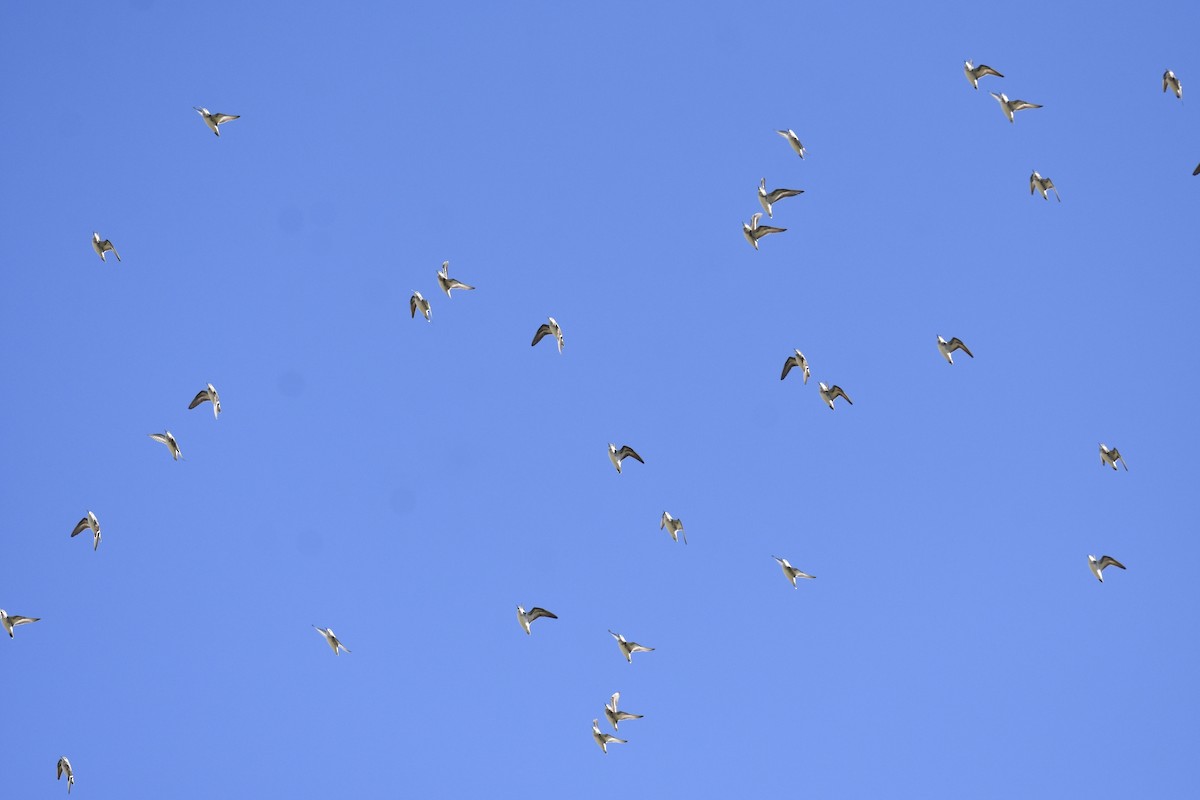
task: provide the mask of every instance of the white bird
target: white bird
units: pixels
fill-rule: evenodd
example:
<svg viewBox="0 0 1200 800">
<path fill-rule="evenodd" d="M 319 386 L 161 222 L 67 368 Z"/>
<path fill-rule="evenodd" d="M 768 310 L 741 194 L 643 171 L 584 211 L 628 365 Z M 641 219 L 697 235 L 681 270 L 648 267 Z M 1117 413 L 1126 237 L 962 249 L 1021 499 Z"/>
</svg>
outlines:
<svg viewBox="0 0 1200 800">
<path fill-rule="evenodd" d="M 802 160 L 805 154 L 806 150 L 793 130 L 789 129 L 787 130 L 777 130 L 777 134 L 785 138 L 791 147 Z"/>
<path fill-rule="evenodd" d="M 194 398 L 187 407 L 192 410 L 204 402 L 211 402 L 213 407 L 214 419 L 217 419 L 221 409 L 219 394 L 212 384 L 208 383 L 205 389 L 201 390 Z"/>
<path fill-rule="evenodd" d="M 1020 110 L 1041 108 L 1041 105 L 1031 103 L 1021 100 L 1009 100 L 1007 96 L 1003 93 L 999 94 L 992 92 L 991 95 L 996 98 L 1010 123 L 1014 122 L 1014 113 Z"/>
<path fill-rule="evenodd" d="M 787 559 L 772 556 L 780 565 L 783 572 L 793 586 L 793 588 L 797 588 L 796 578 L 814 579 L 815 576 L 806 573 L 792 566 Z"/>
<path fill-rule="evenodd" d="M 961 350 L 973 359 L 973 355 L 966 345 L 959 338 L 954 337 L 948 342 L 938 334 L 937 339 L 937 347 L 942 356 L 951 364 L 953 363 L 952 353 L 957 350 Z"/>
<path fill-rule="evenodd" d="M 1182 88 L 1181 83 L 1172 71 L 1168 69 L 1164 72 L 1162 82 L 1163 92 L 1165 93 L 1170 86 L 1178 99 L 1182 99 Z"/>
<path fill-rule="evenodd" d="M 827 404 L 831 410 L 834 409 L 834 401 L 839 396 L 845 399 L 847 403 L 853 405 L 853 402 L 840 386 L 836 385 L 828 388 L 825 383 L 819 381 L 819 391 L 822 398 Z"/>
<path fill-rule="evenodd" d="M 522 627 L 527 635 L 531 633 L 530 626 L 531 622 L 541 617 L 553 619 L 558 619 L 556 615 L 540 607 L 533 607 L 527 613 L 522 606 L 517 605 L 517 617 Z"/>
<path fill-rule="evenodd" d="M 781 380 L 785 379 L 789 372 L 794 366 L 802 369 L 803 381 L 806 385 L 810 375 L 810 370 L 809 365 L 805 356 L 798 348 L 794 350 L 795 355 L 789 357 L 785 362 L 781 375 Z"/>
<path fill-rule="evenodd" d="M 636 652 L 650 652 L 656 648 L 645 647 L 635 642 L 629 642 L 620 634 L 614 632 L 610 629 L 608 632 L 617 640 L 620 650 L 630 664 L 632 660 L 631 655 Z"/>
<path fill-rule="evenodd" d="M 798 190 L 778 188 L 769 192 L 766 189 L 765 177 L 761 179 L 758 191 L 758 197 L 760 204 L 769 217 L 773 217 L 772 205 L 782 199 L 795 196 L 802 194 L 805 190 Z"/>
<path fill-rule="evenodd" d="M 644 460 L 628 445 L 624 445 L 619 449 L 612 443 L 608 443 L 608 455 L 617 472 L 620 474 L 622 470 L 621 463 L 626 457 L 631 457 L 637 461 L 644 464 Z"/>
<path fill-rule="evenodd" d="M 79 521 L 71 533 L 72 538 L 85 530 L 92 530 L 94 538 L 94 551 L 98 549 L 98 546 L 101 540 L 101 530 L 97 519 L 93 512 L 89 510 L 86 516 Z"/>
<path fill-rule="evenodd" d="M 675 542 L 679 542 L 679 537 L 682 536 L 684 544 L 687 544 L 686 534 L 681 520 L 673 517 L 666 511 L 664 511 L 660 522 L 660 530 L 665 528 L 672 537 Z"/>
<path fill-rule="evenodd" d="M 1103 442 L 1099 446 L 1102 465 L 1106 464 L 1111 466 L 1115 472 L 1117 468 L 1116 463 L 1120 461 L 1125 470 L 1128 471 L 1127 463 L 1116 447 L 1109 449 Z"/>
<path fill-rule="evenodd" d="M 336 655 L 339 655 L 339 648 L 347 653 L 351 652 L 340 641 L 333 632 L 331 628 L 322 628 L 312 625 L 325 639 Z"/>
<path fill-rule="evenodd" d="M 60 757 L 57 763 L 57 776 L 56 780 L 60 780 L 66 774 L 68 782 L 68 794 L 70 794 L 71 788 L 74 782 L 73 771 L 68 759 L 65 755 Z"/>
<path fill-rule="evenodd" d="M 614 735 L 606 733 L 600 731 L 598 724 L 598 719 L 594 719 L 592 729 L 593 736 L 595 740 L 605 754 L 607 753 L 607 745 L 613 743 L 627 743 L 627 741 L 619 738 Z"/>
<path fill-rule="evenodd" d="M 419 308 L 427 321 L 431 321 L 431 310 L 429 302 L 423 297 L 419 291 L 415 291 L 410 299 L 410 316 L 415 319 L 415 314 Z"/>
<path fill-rule="evenodd" d="M 450 298 L 452 289 L 472 290 L 476 287 L 471 286 L 449 277 L 448 272 L 449 261 L 444 261 L 438 273 L 437 279 L 440 287 Z"/>
<path fill-rule="evenodd" d="M 769 234 L 785 232 L 788 229 L 769 226 L 763 226 L 758 223 L 763 213 L 759 212 L 753 215 L 750 223 L 742 223 L 744 238 L 757 250 L 759 249 L 757 241 L 761 238 Z"/>
<path fill-rule="evenodd" d="M 1061 202 L 1061 198 L 1052 180 L 1047 177 L 1042 177 L 1037 171 L 1033 171 L 1030 177 L 1030 192 L 1032 196 L 1036 190 L 1040 191 L 1044 199 L 1048 200 L 1048 196 L 1047 191 L 1053 189 L 1059 202 Z"/>
<path fill-rule="evenodd" d="M 561 328 L 557 322 L 553 317 L 548 317 L 549 322 L 541 325 L 536 331 L 530 346 L 535 346 L 544 337 L 548 335 L 554 336 L 557 341 L 558 349 L 559 353 L 562 353 L 564 342 Z"/>
<path fill-rule="evenodd" d="M 106 239 L 101 239 L 98 232 L 93 232 L 92 243 L 93 248 L 102 261 L 106 262 L 105 253 L 109 251 L 113 252 L 119 263 L 121 259 L 110 240 Z"/>
<path fill-rule="evenodd" d="M 218 126 L 227 122 L 240 118 L 240 115 L 234 115 L 215 113 L 210 113 L 206 108 L 200 107 L 193 107 L 202 117 L 205 123 L 212 131 L 216 136 L 220 135 Z"/>
<path fill-rule="evenodd" d="M 0 624 L 11 638 L 15 638 L 12 630 L 17 626 L 40 621 L 40 618 L 32 618 L 16 615 L 8 615 L 4 609 L 0 609 Z"/>
<path fill-rule="evenodd" d="M 147 434 L 150 438 L 167 446 L 174 460 L 178 460 L 182 458 L 180 449 L 174 437 L 169 430 L 162 433 L 157 433 Z"/>
<path fill-rule="evenodd" d="M 1104 555 L 1098 560 L 1092 555 L 1088 554 L 1088 560 L 1089 568 L 1099 581 L 1103 582 L 1102 571 L 1109 566 L 1115 566 L 1123 570 L 1127 569 L 1123 564 L 1110 556 Z"/>
<path fill-rule="evenodd" d="M 971 59 L 964 62 L 964 72 L 967 78 L 976 90 L 978 89 L 978 83 L 979 79 L 987 75 L 992 75 L 1003 78 L 1002 74 L 987 65 L 981 64 L 977 67 L 973 66 Z"/>
<path fill-rule="evenodd" d="M 615 730 L 617 730 L 619 721 L 621 721 L 644 718 L 644 715 L 630 713 L 618 710 L 618 703 L 620 696 L 620 692 L 614 692 L 611 697 L 609 702 L 605 707 L 605 714 L 608 720 Z"/>
</svg>

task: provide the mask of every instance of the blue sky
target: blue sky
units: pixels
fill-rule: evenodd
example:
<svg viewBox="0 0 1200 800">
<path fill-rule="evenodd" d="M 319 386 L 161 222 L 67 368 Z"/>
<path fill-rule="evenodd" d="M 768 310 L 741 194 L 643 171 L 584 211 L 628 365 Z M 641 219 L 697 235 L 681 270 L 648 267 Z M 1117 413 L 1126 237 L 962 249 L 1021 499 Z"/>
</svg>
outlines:
<svg viewBox="0 0 1200 800">
<path fill-rule="evenodd" d="M 750 796 L 782 791 L 827 797 L 1180 796 L 1194 789 L 1197 645 L 1194 341 L 1200 142 L 1198 8 L 1106 3 L 944 4 L 930 11 L 884 4 L 716 5 L 166 3 L 144 0 L 105 7 L 7 3 L 0 38 L 9 122 L 3 131 L 6 266 L 0 296 L 5 412 L 0 421 L 0 608 L 43 619 L 0 645 L 5 685 L 3 797 L 55 797 L 54 763 L 70 756 L 79 798 L 394 796 Z M 741 235 L 760 179 L 806 193 L 778 203 L 773 223 L 789 229 L 751 249 Z M 601 754 L 588 731 L 612 691 L 643 718 L 620 728 L 630 743 Z M 947 366 L 935 348 L 936 335 L 962 337 L 976 355 Z M 563 324 L 566 352 L 528 341 L 549 314 Z M 89 508 L 104 527 L 101 548 L 67 534 Z M 830 413 L 816 393 L 816 381 L 841 384 L 855 401 Z M 210 380 L 222 392 L 222 418 L 186 404 Z M 1043 104 L 1008 123 L 988 91 Z M 479 288 L 445 299 L 434 273 L 449 258 L 452 275 Z M 631 444 L 646 460 L 614 473 L 606 443 Z M 811 360 L 812 381 L 777 377 L 795 347 Z M 554 610 L 525 637 L 514 618 L 516 603 Z M 214 138 L 191 106 L 242 115 Z M 972 90 L 960 67 L 968 57 L 1003 71 Z M 88 243 L 93 229 L 114 242 L 124 261 L 101 264 Z M 606 629 L 656 648 L 626 664 Z M 1131 468 L 1115 474 L 1099 464 L 1098 442 L 1120 447 Z M 1064 201 L 1029 196 L 1030 170 L 1053 178 Z M 309 625 L 331 626 L 353 653 L 335 658 Z M 657 529 L 664 508 L 686 522 L 687 547 Z M 1088 553 L 1122 559 L 1100 585 L 1087 570 Z M 819 576 L 792 590 L 771 555 Z M 431 299 L 433 322 L 408 317 L 413 289 Z M 1185 103 L 1159 91 L 1168 66 L 1183 80 Z M 802 162 L 774 132 L 793 127 L 809 150 Z M 169 427 L 185 460 L 145 436 Z"/>
</svg>

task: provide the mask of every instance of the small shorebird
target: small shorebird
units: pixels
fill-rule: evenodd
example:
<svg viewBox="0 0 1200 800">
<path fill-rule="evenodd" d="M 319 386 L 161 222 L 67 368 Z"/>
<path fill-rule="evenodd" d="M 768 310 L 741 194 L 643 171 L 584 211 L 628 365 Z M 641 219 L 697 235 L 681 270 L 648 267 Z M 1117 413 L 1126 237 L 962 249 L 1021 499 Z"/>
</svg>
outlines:
<svg viewBox="0 0 1200 800">
<path fill-rule="evenodd" d="M 1127 462 L 1125 461 L 1117 448 L 1108 448 L 1103 442 L 1099 446 L 1102 465 L 1106 464 L 1111 466 L 1115 472 L 1117 468 L 1115 464 L 1120 461 L 1125 470 L 1128 471 Z"/>
<path fill-rule="evenodd" d="M 781 380 L 785 379 L 792 368 L 795 367 L 802 369 L 803 381 L 806 385 L 810 375 L 810 370 L 809 365 L 805 356 L 799 349 L 794 349 L 795 354 L 786 360 L 781 373 Z"/>
<path fill-rule="evenodd" d="M 682 536 L 684 544 L 687 544 L 686 534 L 681 520 L 677 518 L 672 517 L 668 512 L 664 511 L 660 523 L 660 530 L 665 528 L 672 537 L 675 542 L 679 542 L 679 537 Z"/>
<path fill-rule="evenodd" d="M 1172 89 L 1178 99 L 1182 99 L 1182 88 L 1181 83 L 1172 71 L 1168 69 L 1163 73 L 1162 83 L 1163 93 L 1167 91 L 1168 87 Z"/>
<path fill-rule="evenodd" d="M 531 622 L 541 617 L 553 619 L 558 619 L 556 615 L 540 607 L 533 607 L 527 613 L 522 606 L 517 605 L 517 617 L 522 627 L 527 635 L 531 634 L 530 626 Z"/>
<path fill-rule="evenodd" d="M 57 763 L 57 776 L 56 780 L 61 780 L 64 774 L 67 776 L 68 794 L 70 794 L 72 786 L 74 782 L 73 771 L 68 759 L 65 755 L 60 757 Z"/>
<path fill-rule="evenodd" d="M 448 272 L 449 261 L 444 261 L 438 273 L 437 279 L 440 287 L 450 298 L 452 289 L 472 290 L 476 287 L 471 286 L 449 277 Z"/>
<path fill-rule="evenodd" d="M 180 449 L 174 437 L 169 430 L 162 433 L 157 433 L 147 434 L 150 438 L 167 446 L 174 460 L 178 460 L 182 458 Z"/>
<path fill-rule="evenodd" d="M 977 67 L 973 66 L 971 59 L 964 62 L 964 72 L 967 78 L 976 90 L 978 89 L 978 83 L 979 79 L 987 75 L 992 75 L 1003 78 L 1002 74 L 987 65 L 981 64 Z"/>
<path fill-rule="evenodd" d="M 325 639 L 336 655 L 339 655 L 339 648 L 347 653 L 351 653 L 340 641 L 333 632 L 331 628 L 322 628 L 312 625 Z"/>
<path fill-rule="evenodd" d="M 643 718 L 644 715 L 636 714 L 632 714 L 628 712 L 619 711 L 617 707 L 620 696 L 620 692 L 614 692 L 611 697 L 609 702 L 605 707 L 605 714 L 608 720 L 615 730 L 617 730 L 619 721 L 622 721 Z"/>
<path fill-rule="evenodd" d="M 768 192 L 766 188 L 765 177 L 761 179 L 758 191 L 758 197 L 760 204 L 769 217 L 773 217 L 772 205 L 782 199 L 795 196 L 802 194 L 804 190 L 785 189 L 779 188 Z"/>
<path fill-rule="evenodd" d="M 200 107 L 193 107 L 202 117 L 205 123 L 213 133 L 219 137 L 220 134 L 218 126 L 227 122 L 240 118 L 240 115 L 234 115 L 215 113 L 210 113 L 206 108 Z"/>
<path fill-rule="evenodd" d="M 785 138 L 790 146 L 802 160 L 807 150 L 800 141 L 793 130 L 789 129 L 787 130 L 776 130 L 777 134 Z"/>
<path fill-rule="evenodd" d="M 948 342 L 938 334 L 937 339 L 937 347 L 942 356 L 951 364 L 953 364 L 952 353 L 957 350 L 961 350 L 973 359 L 973 355 L 966 345 L 959 338 L 954 337 Z"/>
<path fill-rule="evenodd" d="M 613 632 L 610 628 L 609 632 L 617 641 L 621 651 L 630 664 L 632 660 L 631 655 L 636 652 L 650 652 L 656 648 L 646 647 L 634 642 L 629 642 L 620 634 Z"/>
<path fill-rule="evenodd" d="M 595 740 L 605 754 L 607 753 L 607 745 L 613 743 L 627 743 L 627 741 L 619 738 L 614 735 L 606 733 L 600 731 L 598 724 L 598 719 L 594 719 L 592 729 L 593 736 Z"/>
<path fill-rule="evenodd" d="M 101 529 L 98 520 L 94 514 L 89 510 L 86 516 L 79 521 L 71 533 L 72 538 L 85 530 L 92 530 L 94 539 L 94 551 L 98 549 L 98 546 L 101 540 Z"/>
<path fill-rule="evenodd" d="M 1061 202 L 1061 198 L 1052 180 L 1047 177 L 1042 177 L 1037 171 L 1033 171 L 1030 177 L 1030 192 L 1032 196 L 1036 190 L 1040 191 L 1044 199 L 1048 200 L 1047 190 L 1053 190 L 1059 202 Z"/>
<path fill-rule="evenodd" d="M 427 321 L 431 321 L 431 310 L 429 302 L 423 297 L 419 291 L 415 291 L 410 299 L 410 314 L 411 318 L 415 318 L 415 314 L 419 308 L 424 317 Z"/>
<path fill-rule="evenodd" d="M 561 355 L 564 343 L 562 332 L 560 327 L 556 320 L 552 317 L 548 317 L 548 323 L 543 323 L 536 331 L 530 346 L 535 346 L 543 338 L 548 335 L 552 335 L 557 340 L 558 350 Z"/>
<path fill-rule="evenodd" d="M 742 223 L 744 238 L 757 250 L 759 249 L 758 244 L 759 239 L 769 234 L 785 232 L 788 229 L 769 226 L 763 226 L 758 223 L 763 213 L 759 212 L 753 215 L 750 223 Z"/>
<path fill-rule="evenodd" d="M 105 253 L 109 251 L 113 252 L 118 262 L 122 260 L 109 239 L 101 239 L 98 232 L 93 232 L 92 243 L 93 248 L 102 261 L 106 262 Z"/>
<path fill-rule="evenodd" d="M 30 618 L 18 615 L 9 615 L 2 609 L 0 609 L 0 624 L 10 637 L 14 639 L 13 629 L 17 626 L 40 621 L 40 618 Z"/>
<path fill-rule="evenodd" d="M 1088 559 L 1089 568 L 1099 581 L 1103 582 L 1102 571 L 1109 566 L 1115 566 L 1125 571 L 1125 566 L 1111 556 L 1105 555 L 1098 560 L 1093 556 L 1089 554 Z"/>
<path fill-rule="evenodd" d="M 991 95 L 996 98 L 1010 123 L 1014 122 L 1014 113 L 1020 110 L 1041 108 L 1041 104 L 1035 104 L 1020 100 L 1011 100 L 1003 93 L 999 94 L 992 92 Z"/>
<path fill-rule="evenodd" d="M 192 410 L 204 402 L 211 402 L 213 409 L 214 419 L 217 419 L 221 409 L 219 394 L 212 384 L 208 383 L 205 389 L 201 390 L 194 398 L 187 407 Z"/>
<path fill-rule="evenodd" d="M 644 460 L 628 445 L 624 445 L 619 449 L 612 443 L 608 443 L 608 455 L 617 472 L 620 474 L 622 470 L 621 463 L 626 457 L 631 457 L 637 461 L 644 464 Z"/>
<path fill-rule="evenodd" d="M 827 404 L 831 410 L 834 409 L 834 401 L 839 396 L 845 399 L 847 403 L 853 405 L 853 402 L 840 386 L 836 385 L 828 388 L 825 383 L 819 381 L 819 392 L 822 398 Z"/>
<path fill-rule="evenodd" d="M 791 566 L 787 559 L 772 556 L 779 563 L 783 572 L 793 586 L 793 588 L 797 588 L 796 577 L 802 578 L 811 579 L 816 577 Z"/>
</svg>

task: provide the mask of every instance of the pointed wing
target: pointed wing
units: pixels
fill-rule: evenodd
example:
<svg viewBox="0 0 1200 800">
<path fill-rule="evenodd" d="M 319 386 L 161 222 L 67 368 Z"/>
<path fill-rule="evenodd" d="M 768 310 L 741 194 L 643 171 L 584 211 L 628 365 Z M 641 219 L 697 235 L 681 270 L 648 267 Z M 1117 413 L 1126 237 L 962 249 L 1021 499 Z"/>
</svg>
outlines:
<svg viewBox="0 0 1200 800">
<path fill-rule="evenodd" d="M 1010 104 L 1011 110 L 1015 112 L 1019 110 L 1041 108 L 1043 105 L 1030 103 L 1022 100 L 1013 100 Z"/>
<path fill-rule="evenodd" d="M 781 380 L 785 379 L 789 372 L 793 366 L 799 366 L 797 357 L 792 356 L 787 359 L 784 364 L 781 376 Z"/>
<path fill-rule="evenodd" d="M 1115 469 L 1117 460 L 1121 462 L 1126 471 L 1128 471 L 1127 463 L 1116 447 L 1109 450 L 1108 455 Z"/>
<path fill-rule="evenodd" d="M 851 406 L 853 402 L 840 386 L 834 385 L 829 391 L 830 400 L 833 400 L 840 396 L 845 399 Z"/>
<path fill-rule="evenodd" d="M 21 625 L 36 622 L 40 620 L 40 618 L 32 618 L 16 615 L 9 615 L 7 618 L 13 627 Z"/>
<path fill-rule="evenodd" d="M 151 438 L 156 441 L 165 445 L 170 446 L 170 442 L 164 434 L 153 433 L 148 435 Z"/>
<path fill-rule="evenodd" d="M 1200 175 L 1200 164 L 1199 163 L 1191 175 L 1195 176 Z"/>
<path fill-rule="evenodd" d="M 784 189 L 780 188 L 772 191 L 766 195 L 766 201 L 771 204 L 775 203 L 781 199 L 789 197 L 797 196 L 805 192 L 802 190 L 798 190 Z"/>
<path fill-rule="evenodd" d="M 219 125 L 220 124 L 240 118 L 240 115 L 218 114 L 211 115 L 214 122 Z"/>
<path fill-rule="evenodd" d="M 618 704 L 620 696 L 620 692 L 615 692 L 611 695 L 609 703 L 606 707 L 612 711 L 615 715 L 617 712 Z"/>
<path fill-rule="evenodd" d="M 1164 72 L 1162 79 L 1162 90 L 1164 93 L 1168 90 L 1170 70 Z"/>
<path fill-rule="evenodd" d="M 952 352 L 956 350 L 961 350 L 969 356 L 973 358 L 973 355 L 969 349 L 958 337 L 953 337 L 949 343 L 949 351 Z"/>
<path fill-rule="evenodd" d="M 1123 564 L 1110 556 L 1104 554 L 1098 562 L 1098 568 L 1101 570 L 1108 566 L 1115 566 L 1123 570 L 1127 569 Z"/>
<path fill-rule="evenodd" d="M 530 622 L 540 617 L 555 619 L 559 618 L 556 615 L 540 607 L 532 607 L 526 615 L 526 619 Z"/>
<path fill-rule="evenodd" d="M 1030 179 L 1030 191 L 1031 197 L 1036 190 L 1040 189 L 1037 174 L 1036 172 L 1031 174 Z"/>
<path fill-rule="evenodd" d="M 72 538 L 90 527 L 88 517 L 84 517 L 75 527 L 71 534 Z"/>
<path fill-rule="evenodd" d="M 415 319 L 415 315 L 417 307 L 417 299 L 414 294 L 410 299 L 410 310 L 411 318 Z"/>
<path fill-rule="evenodd" d="M 787 229 L 769 226 L 758 226 L 755 230 L 756 237 L 760 238 L 769 234 L 785 232 Z"/>
<path fill-rule="evenodd" d="M 473 290 L 475 287 L 466 284 L 454 279 L 448 279 L 448 289 L 456 289 Z"/>
<path fill-rule="evenodd" d="M 991 75 L 1002 78 L 1005 76 L 989 66 L 980 63 L 975 69 L 976 76 L 981 78 L 986 75 Z"/>
<path fill-rule="evenodd" d="M 531 346 L 535 346 L 542 338 L 551 333 L 551 329 L 548 323 L 544 323 L 538 328 L 532 341 Z"/>
<path fill-rule="evenodd" d="M 211 401 L 212 399 L 207 389 L 205 389 L 198 393 L 188 406 L 189 409 L 193 409 L 205 401 Z"/>
<path fill-rule="evenodd" d="M 654 648 L 643 646 L 639 644 L 632 642 L 627 643 L 628 648 L 631 653 L 636 652 L 649 652 L 654 650 Z"/>
<path fill-rule="evenodd" d="M 644 464 L 644 460 L 632 448 L 625 444 L 617 453 L 618 460 L 627 457 L 632 457 L 637 461 Z"/>
</svg>

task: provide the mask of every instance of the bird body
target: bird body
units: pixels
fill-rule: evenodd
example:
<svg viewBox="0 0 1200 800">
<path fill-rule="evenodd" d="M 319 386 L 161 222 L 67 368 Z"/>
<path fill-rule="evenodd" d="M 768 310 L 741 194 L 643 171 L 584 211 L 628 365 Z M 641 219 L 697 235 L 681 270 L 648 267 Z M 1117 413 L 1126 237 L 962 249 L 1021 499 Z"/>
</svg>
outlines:
<svg viewBox="0 0 1200 800">
<path fill-rule="evenodd" d="M 72 538 L 85 530 L 92 530 L 94 538 L 94 551 L 98 549 L 98 546 L 101 540 L 101 530 L 97 519 L 93 512 L 89 510 L 86 516 L 79 521 L 71 533 Z"/>
<path fill-rule="evenodd" d="M 978 83 L 979 79 L 987 75 L 992 75 L 1003 78 L 1002 74 L 987 65 L 981 64 L 977 67 L 973 66 L 971 59 L 964 62 L 964 72 L 967 78 L 976 90 L 978 89 Z"/>
<path fill-rule="evenodd" d="M 797 588 L 796 578 L 815 579 L 814 575 L 808 574 L 792 566 L 787 559 L 772 556 L 779 563 L 784 574 L 792 584 L 793 588 Z"/>
<path fill-rule="evenodd" d="M 113 252 L 118 262 L 122 260 L 109 239 L 101 239 L 98 232 L 93 232 L 92 245 L 94 250 L 104 263 L 106 262 L 105 253 L 110 251 Z"/>
<path fill-rule="evenodd" d="M 784 198 L 796 196 L 802 194 L 804 190 L 799 190 L 779 188 L 768 192 L 766 188 L 765 177 L 761 179 L 758 191 L 758 197 L 760 204 L 769 217 L 773 217 L 772 208 L 773 204 Z"/>
<path fill-rule="evenodd" d="M 672 537 L 674 541 L 678 542 L 681 535 L 685 544 L 687 544 L 686 534 L 681 520 L 673 517 L 666 511 L 664 511 L 661 518 L 660 525 L 660 530 L 665 528 Z"/>
<path fill-rule="evenodd" d="M 795 367 L 802 369 L 803 381 L 806 385 L 810 375 L 810 370 L 809 365 L 805 356 L 799 349 L 795 349 L 794 354 L 786 360 L 781 373 L 781 380 L 785 379 L 792 368 Z"/>
<path fill-rule="evenodd" d="M 431 320 L 431 308 L 429 302 L 424 298 L 420 292 L 414 290 L 413 294 L 410 299 L 410 316 L 415 319 L 415 314 L 419 308 L 427 322 Z"/>
<path fill-rule="evenodd" d="M 1053 190 L 1059 202 L 1061 202 L 1061 198 L 1052 180 L 1041 176 L 1037 171 L 1033 171 L 1030 177 L 1030 194 L 1033 195 L 1036 190 L 1040 191 L 1044 199 L 1048 200 L 1048 190 Z"/>
<path fill-rule="evenodd" d="M 554 317 L 548 317 L 548 323 L 543 323 L 536 331 L 530 346 L 535 346 L 543 338 L 548 335 L 552 335 L 556 339 L 559 353 L 561 354 L 564 346 L 564 341 L 561 329 Z"/>
<path fill-rule="evenodd" d="M 452 289 L 473 290 L 476 288 L 449 277 L 448 272 L 449 261 L 444 261 L 438 273 L 437 278 L 439 285 L 446 294 L 450 298 Z"/>
<path fill-rule="evenodd" d="M 957 350 L 961 350 L 973 359 L 973 354 L 959 338 L 955 337 L 948 342 L 938 334 L 937 339 L 937 347 L 942 356 L 952 365 L 953 361 L 952 353 Z"/>
<path fill-rule="evenodd" d="M 1124 565 L 1110 556 L 1104 555 L 1098 560 L 1092 555 L 1088 554 L 1088 558 L 1089 568 L 1097 579 L 1103 583 L 1103 577 L 1102 573 L 1105 568 L 1109 566 L 1114 566 L 1123 570 L 1127 569 Z"/>
<path fill-rule="evenodd" d="M 1162 80 L 1162 89 L 1164 93 L 1170 88 L 1178 99 L 1182 99 L 1182 88 L 1181 83 L 1172 71 L 1168 69 L 1164 72 Z"/>
<path fill-rule="evenodd" d="M 623 721 L 643 718 L 644 715 L 634 714 L 627 712 L 618 710 L 618 704 L 620 696 L 620 692 L 614 692 L 611 696 L 609 703 L 605 707 L 605 716 L 616 731 L 620 721 Z"/>
<path fill-rule="evenodd" d="M 598 719 L 594 719 L 592 729 L 593 736 L 595 740 L 605 754 L 607 753 L 607 745 L 613 743 L 627 743 L 627 741 L 619 738 L 614 735 L 606 733 L 600 731 L 598 724 Z"/>
<path fill-rule="evenodd" d="M 8 615 L 4 609 L 0 609 L 0 624 L 10 637 L 15 639 L 13 631 L 16 626 L 27 624 L 40 621 L 40 618 L 30 618 L 18 615 Z"/>
<path fill-rule="evenodd" d="M 217 113 L 210 113 L 207 108 L 199 107 L 193 107 L 202 117 L 205 123 L 216 136 L 220 137 L 219 125 L 240 118 L 240 115 L 233 115 Z"/>
<path fill-rule="evenodd" d="M 1104 443 L 1100 443 L 1099 447 L 1100 451 L 1101 463 L 1111 466 L 1115 472 L 1117 469 L 1116 465 L 1119 460 L 1127 472 L 1128 470 L 1127 464 L 1117 448 L 1108 448 Z"/>
<path fill-rule="evenodd" d="M 213 384 L 208 383 L 205 389 L 201 390 L 194 398 L 188 406 L 189 410 L 195 408 L 204 402 L 211 402 L 213 409 L 214 419 L 218 418 L 221 408 L 219 395 Z"/>
<path fill-rule="evenodd" d="M 758 223 L 763 213 L 759 212 L 753 215 L 750 223 L 742 223 L 744 238 L 758 251 L 758 240 L 763 237 L 770 234 L 784 232 L 788 229 L 769 226 L 763 226 Z"/>
<path fill-rule="evenodd" d="M 339 655 L 339 649 L 348 653 L 351 653 L 340 641 L 333 632 L 331 628 L 322 628 L 312 625 L 316 631 L 323 636 L 335 654 Z"/>
<path fill-rule="evenodd" d="M 67 776 L 68 793 L 69 795 L 74 782 L 73 771 L 71 765 L 66 755 L 60 757 L 57 763 L 57 775 L 56 780 L 61 780 L 64 774 Z"/>
<path fill-rule="evenodd" d="M 163 433 L 156 433 L 148 434 L 149 437 L 167 446 L 174 460 L 178 460 L 182 457 L 180 449 L 174 437 L 171 432 L 168 430 Z"/>
<path fill-rule="evenodd" d="M 800 141 L 793 130 L 788 129 L 786 130 L 780 130 L 776 131 L 778 135 L 782 136 L 797 155 L 802 159 L 804 158 L 806 149 Z"/>
<path fill-rule="evenodd" d="M 628 445 L 624 445 L 619 449 L 612 443 L 608 443 L 608 455 L 617 472 L 620 474 L 622 470 L 621 463 L 626 457 L 630 457 L 641 463 L 645 463 L 643 459 Z"/>
<path fill-rule="evenodd" d="M 847 403 L 853 405 L 853 402 L 840 386 L 836 385 L 829 387 L 823 382 L 819 382 L 819 391 L 822 398 L 831 410 L 834 409 L 834 401 L 839 397 L 844 398 Z"/>
<path fill-rule="evenodd" d="M 639 652 L 650 652 L 656 648 L 646 647 L 634 642 L 629 642 L 620 634 L 613 632 L 610 628 L 609 633 L 616 639 L 621 651 L 630 664 L 632 660 L 632 653 Z"/>
<path fill-rule="evenodd" d="M 556 615 L 540 607 L 532 607 L 527 613 L 521 605 L 517 605 L 517 617 L 521 626 L 527 635 L 531 634 L 530 626 L 531 622 L 541 617 L 553 619 L 558 619 Z"/>
<path fill-rule="evenodd" d="M 1041 108 L 1041 105 L 1031 103 L 1021 100 L 1011 100 L 1003 93 L 998 94 L 993 92 L 991 95 L 997 100 L 1010 123 L 1015 122 L 1014 117 L 1015 112 L 1020 110 Z"/>
</svg>

